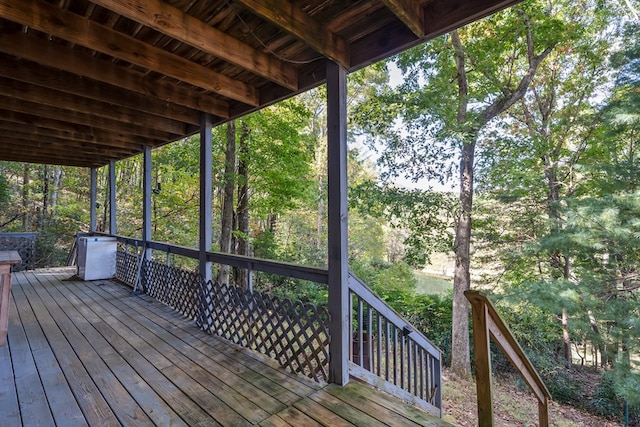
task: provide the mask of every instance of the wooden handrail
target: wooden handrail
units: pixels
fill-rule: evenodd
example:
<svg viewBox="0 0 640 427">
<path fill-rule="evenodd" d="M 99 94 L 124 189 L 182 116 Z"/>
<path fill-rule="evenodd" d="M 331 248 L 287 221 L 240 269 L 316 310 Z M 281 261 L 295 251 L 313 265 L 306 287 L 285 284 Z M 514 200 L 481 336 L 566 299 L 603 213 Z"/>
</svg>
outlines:
<svg viewBox="0 0 640 427">
<path fill-rule="evenodd" d="M 284 262 L 226 253 L 208 251 L 206 255 L 207 261 L 219 264 L 229 265 L 233 267 L 244 268 L 254 271 L 257 271 L 310 281 L 323 284 L 327 284 L 328 280 L 328 273 L 326 268 L 313 267 Z M 155 241 L 148 241 L 144 247 L 197 260 L 199 259 L 199 253 L 197 249 Z M 129 245 L 141 247 L 145 244 L 144 240 L 117 235 L 112 235 L 105 233 L 91 233 L 97 235 L 101 235 L 115 237 L 120 242 Z"/>
<path fill-rule="evenodd" d="M 532 391 L 538 401 L 539 427 L 547 427 L 549 423 L 548 414 L 548 402 L 551 396 L 539 375 L 509 329 L 486 296 L 477 291 L 469 290 L 464 292 L 472 307 L 473 335 L 476 372 L 476 380 L 478 411 L 478 425 L 482 427 L 494 426 L 493 417 L 493 408 L 491 384 L 491 360 L 489 342 L 491 336 L 521 375 Z"/>
</svg>

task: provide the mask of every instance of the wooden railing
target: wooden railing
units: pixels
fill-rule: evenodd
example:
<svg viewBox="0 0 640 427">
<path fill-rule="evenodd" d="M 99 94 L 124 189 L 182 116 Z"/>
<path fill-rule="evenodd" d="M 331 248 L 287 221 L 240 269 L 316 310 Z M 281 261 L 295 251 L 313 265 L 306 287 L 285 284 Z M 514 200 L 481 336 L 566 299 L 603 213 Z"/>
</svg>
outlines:
<svg viewBox="0 0 640 427">
<path fill-rule="evenodd" d="M 480 292 L 468 290 L 464 292 L 472 307 L 474 349 L 476 372 L 476 380 L 478 411 L 478 426 L 483 427 L 494 426 L 491 375 L 491 359 L 489 341 L 491 336 L 528 385 L 538 401 L 539 427 L 548 427 L 548 405 L 551 395 L 533 366 L 516 340 L 487 297 Z"/>
<path fill-rule="evenodd" d="M 441 417 L 441 351 L 375 294 L 356 275 L 350 274 L 349 279 L 350 296 L 353 313 L 351 320 L 352 347 L 350 357 L 350 374 L 392 394 L 406 401 L 410 401 L 437 416 Z"/>
<path fill-rule="evenodd" d="M 441 416 L 441 351 L 377 296 L 358 278 L 350 274 L 348 286 L 353 310 L 349 332 L 353 342 L 350 351 L 350 375 L 413 403 L 437 416 Z M 155 264 L 144 270 L 143 252 L 148 249 L 198 260 L 200 252 L 196 249 L 152 241 L 145 244 L 142 240 L 120 236 L 116 236 L 125 249 L 118 254 L 118 277 L 133 286 L 141 280 L 144 273 L 165 277 L 176 283 L 168 283 L 165 290 L 158 290 L 157 280 L 150 276 L 144 280 L 150 281 L 147 291 L 164 302 L 168 294 L 172 295 L 170 304 L 187 316 L 195 319 L 201 309 L 194 306 L 192 299 L 202 298 L 203 289 L 198 289 L 194 294 L 194 286 L 202 286 L 202 281 L 185 274 Z M 207 261 L 274 274 L 326 284 L 328 280 L 328 273 L 326 269 L 215 252 L 207 252 Z M 327 352 L 315 345 L 313 352 L 293 351 L 304 356 L 299 362 L 281 361 L 284 366 L 296 367 L 292 371 L 312 373 L 317 380 L 326 380 L 326 368 L 319 365 L 328 363 Z M 311 326 L 317 330 L 312 334 L 328 345 L 328 328 L 319 330 L 323 308 L 312 309 L 308 308 L 297 308 L 295 317 L 303 318 L 298 313 L 305 311 L 312 314 L 312 319 L 303 321 L 300 325 L 307 329 Z M 269 298 L 255 294 L 242 296 L 249 301 L 241 307 L 245 312 L 248 307 L 257 307 Z M 256 335 L 266 328 L 246 329 L 251 337 L 251 347 L 263 352 Z M 207 282 L 205 291 L 207 303 L 204 311 L 211 310 L 211 303 L 217 294 L 211 291 L 214 284 Z M 229 336 L 239 344 L 245 345 L 242 328 L 236 328 Z M 212 332 L 215 328 L 212 319 L 201 319 L 197 322 Z M 269 317 L 262 314 L 250 313 L 242 315 L 253 320 Z M 294 333 L 295 345 L 285 345 L 292 348 L 300 344 L 300 339 Z M 278 312 L 283 310 L 271 308 L 267 312 Z M 276 352 L 281 359 L 284 353 Z M 307 368 L 303 359 L 308 359 Z"/>
</svg>

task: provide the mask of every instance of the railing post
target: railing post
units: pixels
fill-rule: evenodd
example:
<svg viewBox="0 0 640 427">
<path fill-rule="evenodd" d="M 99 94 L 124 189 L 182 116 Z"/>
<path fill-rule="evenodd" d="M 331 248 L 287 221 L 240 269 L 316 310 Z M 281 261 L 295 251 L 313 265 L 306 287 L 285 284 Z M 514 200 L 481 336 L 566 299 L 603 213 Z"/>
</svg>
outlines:
<svg viewBox="0 0 640 427">
<path fill-rule="evenodd" d="M 329 61 L 326 68 L 327 102 L 327 144 L 328 180 L 328 283 L 329 297 L 328 306 L 331 320 L 330 327 L 330 354 L 329 381 L 341 385 L 348 383 L 349 377 L 348 356 L 349 358 L 350 332 L 349 321 L 350 317 L 348 277 L 347 228 L 348 221 L 347 202 L 347 180 L 346 71 L 334 62 Z"/>
<path fill-rule="evenodd" d="M 116 203 L 116 168 L 114 160 L 110 160 L 109 165 L 109 189 L 110 211 L 109 233 L 112 235 L 117 235 Z"/>
<path fill-rule="evenodd" d="M 147 246 L 152 239 L 152 221 L 151 206 L 152 166 L 152 155 L 150 146 L 145 146 L 143 152 L 143 218 L 142 237 L 144 249 L 144 260 L 151 260 L 152 256 L 152 249 Z"/>
<path fill-rule="evenodd" d="M 493 408 L 492 395 L 491 372 L 491 361 L 489 341 L 489 328 L 487 320 L 487 308 L 485 304 L 472 303 L 473 340 L 474 346 L 474 353 L 476 373 L 476 382 L 478 409 L 478 425 L 481 427 L 489 427 L 493 426 Z"/>
<path fill-rule="evenodd" d="M 546 427 L 549 425 L 548 408 L 548 400 L 546 396 L 545 396 L 543 400 L 538 402 L 539 424 L 540 427 Z"/>
<path fill-rule="evenodd" d="M 212 118 L 210 114 L 202 113 L 200 129 L 200 195 L 199 218 L 199 273 L 206 283 L 212 278 L 211 263 L 207 261 L 207 252 L 211 250 L 212 244 L 212 132 Z"/>
<path fill-rule="evenodd" d="M 97 169 L 93 166 L 90 170 L 90 230 L 88 230 L 92 233 L 96 232 L 97 228 L 96 226 L 97 220 L 96 222 L 97 214 L 96 210 L 97 196 Z"/>
</svg>

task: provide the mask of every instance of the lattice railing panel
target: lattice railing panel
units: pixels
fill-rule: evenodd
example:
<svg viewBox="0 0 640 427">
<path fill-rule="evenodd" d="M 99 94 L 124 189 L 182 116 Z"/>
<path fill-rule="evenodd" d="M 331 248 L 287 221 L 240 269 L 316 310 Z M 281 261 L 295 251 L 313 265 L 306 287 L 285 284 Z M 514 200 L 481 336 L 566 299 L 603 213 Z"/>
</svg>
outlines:
<svg viewBox="0 0 640 427">
<path fill-rule="evenodd" d="M 199 277 L 197 273 L 173 267 L 153 261 L 144 261 L 143 266 L 143 284 L 147 294 L 176 310 L 191 319 L 196 319 L 198 312 L 198 303 Z"/>
<path fill-rule="evenodd" d="M 119 249 L 116 253 L 116 278 L 121 281 L 131 286 L 135 286 L 136 279 L 138 272 L 138 257 L 134 254 Z"/>
<path fill-rule="evenodd" d="M 35 268 L 35 257 L 36 239 L 37 233 L 0 233 L 0 251 L 9 251 L 14 250 L 18 252 L 22 260 L 22 262 L 13 266 L 11 271 L 17 271 L 30 270 Z"/>
<path fill-rule="evenodd" d="M 256 292 L 245 291 L 238 287 L 208 283 L 202 283 L 200 298 L 203 303 L 203 310 L 198 319 L 203 329 L 240 345 L 256 350 L 273 358 L 292 372 L 303 374 L 318 381 L 327 381 L 328 375 L 329 316 L 326 307 L 317 307 Z"/>
</svg>

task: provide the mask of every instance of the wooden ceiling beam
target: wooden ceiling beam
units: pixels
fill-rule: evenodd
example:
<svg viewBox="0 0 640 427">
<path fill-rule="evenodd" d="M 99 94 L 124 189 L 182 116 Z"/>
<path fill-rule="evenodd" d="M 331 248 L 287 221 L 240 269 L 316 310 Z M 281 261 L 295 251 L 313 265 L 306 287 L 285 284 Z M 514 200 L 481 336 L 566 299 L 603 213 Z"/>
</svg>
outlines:
<svg viewBox="0 0 640 427">
<path fill-rule="evenodd" d="M 229 104 L 224 101 L 210 95 L 191 91 L 186 88 L 160 80 L 150 79 L 143 74 L 133 70 L 115 65 L 111 62 L 42 39 L 29 34 L 15 33 L 13 34 L 0 34 L 0 51 L 11 55 L 29 60 L 51 68 L 58 69 L 140 94 L 146 97 L 154 98 L 162 103 L 181 105 L 195 110 L 209 113 L 222 118 L 229 118 Z"/>
<path fill-rule="evenodd" d="M 42 125 L 55 127 L 51 128 L 33 125 L 27 122 L 35 121 L 39 123 L 35 117 L 17 113 L 0 110 L 0 114 L 3 120 L 0 120 L 0 133 L 4 135 L 11 135 L 13 132 L 43 137 L 44 138 L 52 138 L 78 142 L 99 147 L 121 149 L 134 152 L 141 152 L 144 145 L 157 145 L 158 141 L 131 136 L 88 129 L 94 133 L 82 133 L 75 131 L 57 129 L 63 127 L 68 127 L 68 125 L 63 123 L 44 119 Z"/>
<path fill-rule="evenodd" d="M 10 0 L 0 0 L 0 16 L 17 23 L 33 28 L 51 35 L 162 74 L 166 75 L 195 86 L 250 105 L 259 106 L 259 94 L 256 88 L 243 82 L 213 71 L 201 65 L 143 42 L 125 34 L 117 32 L 108 27 L 40 0 L 25 0 L 18 2 Z"/>
<path fill-rule="evenodd" d="M 30 148 L 39 147 L 62 148 L 66 150 L 73 149 L 73 153 L 80 152 L 84 153 L 101 154 L 108 153 L 117 157 L 134 155 L 140 152 L 138 149 L 133 149 L 119 148 L 111 146 L 107 146 L 100 144 L 92 144 L 48 136 L 41 135 L 24 132 L 14 132 L 9 135 L 8 139 L 18 139 L 29 142 L 26 146 Z"/>
<path fill-rule="evenodd" d="M 1 95 L 0 96 L 0 105 L 5 109 L 17 112 L 69 123 L 76 125 L 80 125 L 104 130 L 166 141 L 170 141 L 182 136 L 171 133 L 157 130 L 133 124 L 123 123 L 118 121 L 97 116 L 90 112 L 83 113 L 50 108 L 44 105 L 27 101 L 17 100 Z"/>
<path fill-rule="evenodd" d="M 200 113 L 193 109 L 162 101 L 156 98 L 143 95 L 114 86 L 81 77 L 78 75 L 47 67 L 28 61 L 20 60 L 0 53 L 0 76 L 45 88 L 55 89 L 55 90 L 140 111 L 143 111 L 156 116 L 187 123 L 198 125 Z"/>
<path fill-rule="evenodd" d="M 248 45 L 169 4 L 159 0 L 92 0 L 92 2 L 182 42 L 249 71 L 253 73 L 294 91 L 298 89 L 298 79 L 297 70 L 291 65 L 279 60 Z"/>
<path fill-rule="evenodd" d="M 14 162 L 40 164 L 57 165 L 79 167 L 101 167 L 108 163 L 108 161 L 101 161 L 98 159 L 79 159 L 64 157 L 56 157 L 49 155 L 43 155 L 35 153 L 12 152 L 5 149 L 0 151 L 0 160 Z"/>
<path fill-rule="evenodd" d="M 423 38 L 426 34 L 425 23 L 425 12 L 423 7 L 419 1 L 415 0 L 383 0 L 384 4 L 419 38 Z"/>
<path fill-rule="evenodd" d="M 20 138 L 11 137 L 5 139 L 0 147 L 3 148 L 1 156 L 5 154 L 21 154 L 25 157 L 40 156 L 46 156 L 47 159 L 71 157 L 76 161 L 88 162 L 105 163 L 112 159 L 115 160 L 122 157 L 111 155 L 106 151 L 103 153 L 90 153 L 74 150 L 72 156 L 69 156 L 69 151 L 59 148 L 52 147 L 46 144 L 40 143 L 34 143 L 28 140 L 24 140 Z"/>
<path fill-rule="evenodd" d="M 475 1 L 453 0 L 432 0 L 425 5 L 425 38 L 430 39 L 447 33 L 455 29 L 494 13 L 505 8 L 521 2 L 521 0 L 489 0 Z"/>
<path fill-rule="evenodd" d="M 0 76 L 0 87 L 2 87 L 2 95 L 13 99 L 31 102 L 61 110 L 86 114 L 119 122 L 123 124 L 141 126 L 178 135 L 186 134 L 186 127 L 184 123 L 147 114 L 147 113 L 78 96 L 5 78 Z"/>
<path fill-rule="evenodd" d="M 136 136 L 164 141 L 171 141 L 179 137 L 174 134 L 153 129 L 149 129 L 142 126 L 129 125 L 117 121 L 94 116 L 87 113 L 81 113 L 50 108 L 46 106 L 27 101 L 20 101 L 0 95 L 0 105 L 3 109 L 17 113 L 26 114 L 36 117 L 41 120 L 48 119 L 59 122 L 66 123 L 70 126 L 76 126 L 86 131 L 79 133 L 92 133 L 93 129 L 98 129 L 123 135 Z M 41 123 L 36 120 L 35 124 Z"/>
<path fill-rule="evenodd" d="M 97 158 L 117 160 L 135 155 L 137 153 L 119 153 L 109 150 L 102 150 L 94 148 L 83 149 L 80 147 L 61 145 L 57 145 L 50 142 L 37 141 L 21 138 L 18 134 L 5 139 L 0 146 L 13 153 L 22 153 L 27 156 L 33 154 L 63 157 L 67 156 L 72 157 L 77 160 L 92 161 Z"/>
<path fill-rule="evenodd" d="M 241 4 L 255 14 L 283 29 L 310 46 L 319 53 L 331 59 L 348 70 L 350 66 L 349 46 L 346 40 L 322 26 L 319 22 L 305 12 L 294 2 L 286 0 L 235 0 L 235 3 Z"/>
</svg>

